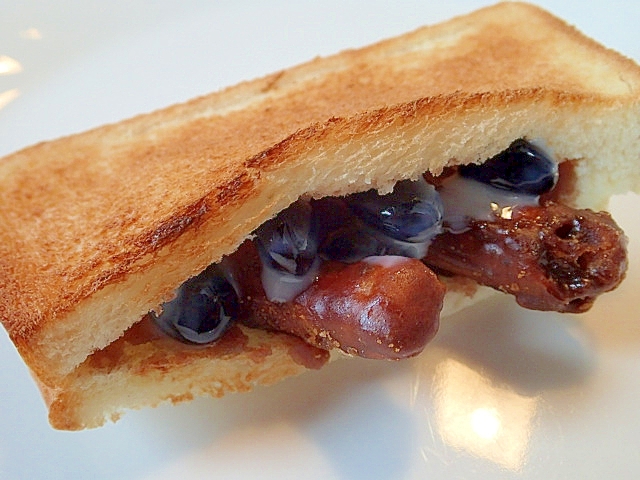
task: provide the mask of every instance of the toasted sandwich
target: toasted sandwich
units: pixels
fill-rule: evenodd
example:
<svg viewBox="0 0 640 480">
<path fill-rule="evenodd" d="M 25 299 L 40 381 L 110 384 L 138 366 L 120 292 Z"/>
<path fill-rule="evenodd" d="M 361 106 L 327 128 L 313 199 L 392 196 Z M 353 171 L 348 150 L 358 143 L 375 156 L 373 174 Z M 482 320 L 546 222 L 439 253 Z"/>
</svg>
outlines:
<svg viewBox="0 0 640 480">
<path fill-rule="evenodd" d="M 268 385 L 345 355 L 397 360 L 419 354 L 435 333 L 440 319 L 497 291 L 509 293 L 526 309 L 585 312 L 599 295 L 616 287 L 626 274 L 626 238 L 604 209 L 613 194 L 640 190 L 640 66 L 602 46 L 538 7 L 521 3 L 502 3 L 369 46 L 320 58 L 171 107 L 24 149 L 0 159 L 0 319 L 41 389 L 53 428 L 72 430 L 97 427 L 130 409 L 248 390 L 259 384 Z"/>
</svg>

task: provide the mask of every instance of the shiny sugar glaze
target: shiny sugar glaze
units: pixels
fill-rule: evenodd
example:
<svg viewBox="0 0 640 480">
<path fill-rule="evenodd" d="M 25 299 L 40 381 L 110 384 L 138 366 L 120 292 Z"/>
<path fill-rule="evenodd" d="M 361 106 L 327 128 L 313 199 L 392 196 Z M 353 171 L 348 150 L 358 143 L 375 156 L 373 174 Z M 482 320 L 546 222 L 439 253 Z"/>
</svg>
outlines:
<svg viewBox="0 0 640 480">
<path fill-rule="evenodd" d="M 540 195 L 552 189 L 558 178 L 557 164 L 539 144 L 520 139 L 513 142 L 509 148 L 482 164 L 461 166 L 455 174 L 445 179 L 437 189 L 423 179 L 399 181 L 391 193 L 380 195 L 375 189 L 338 198 L 334 197 L 315 200 L 299 200 L 254 231 L 262 266 L 261 280 L 267 298 L 274 302 L 289 302 L 313 283 L 324 260 L 333 260 L 348 263 L 364 260 L 384 264 L 397 262 L 404 258 L 423 258 L 432 240 L 443 231 L 457 233 L 465 231 L 472 220 L 490 220 L 497 217 L 508 219 L 515 208 L 526 205 L 537 205 Z M 180 286 L 175 299 L 162 305 L 161 313 L 152 315 L 164 331 L 178 339 L 191 343 L 209 343 L 220 337 L 237 316 L 240 299 L 239 289 L 223 265 L 214 265 Z"/>
</svg>

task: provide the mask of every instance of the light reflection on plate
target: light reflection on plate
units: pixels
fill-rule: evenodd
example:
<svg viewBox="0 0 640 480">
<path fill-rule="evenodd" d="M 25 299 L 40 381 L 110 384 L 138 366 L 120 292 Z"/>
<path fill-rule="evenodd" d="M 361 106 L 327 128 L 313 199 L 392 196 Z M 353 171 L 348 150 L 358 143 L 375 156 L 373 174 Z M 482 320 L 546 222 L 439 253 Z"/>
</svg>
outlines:
<svg viewBox="0 0 640 480">
<path fill-rule="evenodd" d="M 0 109 L 1 109 L 17 98 L 20 94 L 20 93 L 19 89 L 15 88 L 1 92 L 0 93 Z"/>
<path fill-rule="evenodd" d="M 445 358 L 437 365 L 433 381 L 434 411 L 438 430 L 444 442 L 454 448 L 463 449 L 473 455 L 484 458 L 510 470 L 519 471 L 525 462 L 529 439 L 538 399 L 518 394 L 504 386 L 493 385 L 491 379 L 482 375 L 468 366 L 451 358 Z"/>
<path fill-rule="evenodd" d="M 0 55 L 0 76 L 14 75 L 22 72 L 23 68 L 19 62 L 13 58 L 6 55 Z M 13 88 L 4 91 L 0 91 L 0 110 L 19 96 L 20 92 L 18 88 Z"/>
</svg>

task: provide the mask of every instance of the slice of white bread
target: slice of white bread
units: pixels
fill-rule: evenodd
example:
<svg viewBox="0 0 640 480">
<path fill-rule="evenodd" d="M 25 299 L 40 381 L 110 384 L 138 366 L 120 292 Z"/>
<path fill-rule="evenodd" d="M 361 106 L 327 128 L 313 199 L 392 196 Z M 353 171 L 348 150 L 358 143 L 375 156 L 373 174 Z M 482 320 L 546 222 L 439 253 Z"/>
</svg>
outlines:
<svg viewBox="0 0 640 480">
<path fill-rule="evenodd" d="M 306 369 L 318 352 L 285 335 L 237 327 L 224 342 L 196 349 L 163 337 L 140 335 L 140 326 L 121 336 L 190 277 L 232 251 L 259 225 L 302 195 L 338 195 L 373 188 L 388 190 L 398 179 L 415 178 L 427 170 L 437 175 L 447 166 L 484 160 L 507 147 L 516 138 L 542 139 L 561 161 L 572 161 L 571 179 L 563 182 L 562 201 L 574 206 L 602 208 L 611 194 L 640 189 L 640 67 L 592 41 L 550 14 L 527 4 L 505 3 L 367 47 L 323 58 L 147 115 L 22 150 L 0 160 L 0 318 L 43 391 L 54 427 L 68 429 L 95 427 L 125 410 L 205 393 L 216 396 L 273 382 Z M 463 282 L 450 288 L 443 315 L 479 297 L 475 287 Z"/>
</svg>

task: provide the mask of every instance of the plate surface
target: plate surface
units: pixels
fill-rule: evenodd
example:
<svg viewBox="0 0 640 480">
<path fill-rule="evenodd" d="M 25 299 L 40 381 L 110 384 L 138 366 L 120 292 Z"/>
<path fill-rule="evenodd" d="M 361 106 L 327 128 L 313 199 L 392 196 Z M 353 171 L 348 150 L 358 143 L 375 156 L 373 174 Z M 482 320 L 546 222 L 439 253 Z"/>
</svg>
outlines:
<svg viewBox="0 0 640 480">
<path fill-rule="evenodd" d="M 579 317 L 523 311 L 504 297 L 446 320 L 436 340 L 418 359 L 402 362 L 342 361 L 275 386 L 217 400 L 202 399 L 176 407 L 168 406 L 129 413 L 119 422 L 94 431 L 72 433 L 50 430 L 40 395 L 4 331 L 0 337 L 0 479 L 92 479 L 251 478 L 385 479 L 454 478 L 640 478 L 640 407 L 640 328 L 637 293 L 640 289 L 639 196 L 615 197 L 610 209 L 630 237 L 630 268 L 627 280 L 618 290 L 602 298 L 590 312 Z M 67 0 L 56 2 L 15 0 L 0 14 L 0 155 L 42 140 L 82 130 L 176 102 L 321 55 L 364 44 L 469 11 L 490 2 L 474 1 L 429 2 L 329 1 L 320 4 L 284 2 L 164 0 L 151 3 L 138 0 L 106 2 Z M 538 2 L 596 39 L 640 61 L 640 2 L 589 1 Z"/>
</svg>

